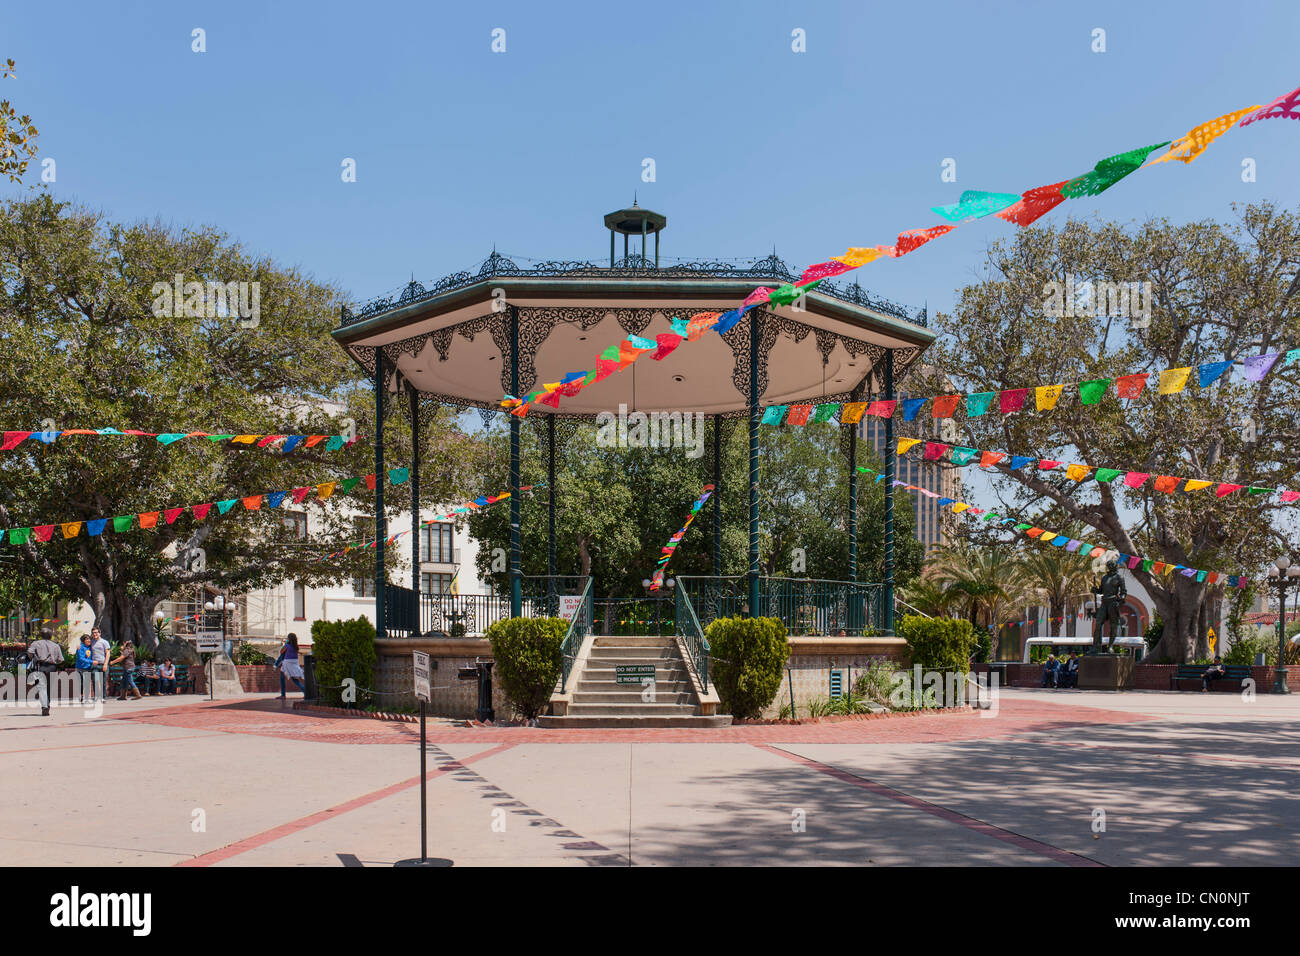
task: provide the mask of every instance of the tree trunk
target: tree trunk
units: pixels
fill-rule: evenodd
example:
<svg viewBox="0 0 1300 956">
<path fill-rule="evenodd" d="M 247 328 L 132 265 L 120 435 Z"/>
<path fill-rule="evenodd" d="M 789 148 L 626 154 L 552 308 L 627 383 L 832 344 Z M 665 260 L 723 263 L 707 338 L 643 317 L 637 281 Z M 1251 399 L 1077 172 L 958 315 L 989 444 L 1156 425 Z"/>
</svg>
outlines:
<svg viewBox="0 0 1300 956">
<path fill-rule="evenodd" d="M 123 591 L 104 588 L 93 592 L 88 602 L 94 615 L 93 625 L 100 628 L 103 637 L 111 643 L 118 643 L 127 638 L 131 639 L 137 648 L 146 648 L 151 650 L 157 646 L 157 637 L 152 618 L 153 612 L 160 599 L 155 595 L 132 596 Z"/>
<path fill-rule="evenodd" d="M 1162 637 L 1149 654 L 1155 660 L 1167 660 L 1174 663 L 1188 663 L 1194 656 L 1196 638 L 1195 634 L 1200 608 L 1207 590 L 1202 586 L 1185 580 L 1173 581 L 1169 588 L 1147 588 L 1156 606 L 1164 623 Z"/>
</svg>

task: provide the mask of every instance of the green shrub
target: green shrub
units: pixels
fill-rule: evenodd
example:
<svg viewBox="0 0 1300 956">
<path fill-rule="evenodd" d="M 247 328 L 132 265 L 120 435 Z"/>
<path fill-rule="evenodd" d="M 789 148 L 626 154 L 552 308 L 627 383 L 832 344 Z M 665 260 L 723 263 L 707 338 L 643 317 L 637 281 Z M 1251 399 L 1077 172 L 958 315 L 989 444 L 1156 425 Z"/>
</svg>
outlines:
<svg viewBox="0 0 1300 956">
<path fill-rule="evenodd" d="M 917 615 L 905 615 L 898 630 L 910 647 L 913 665 L 919 665 L 925 670 L 954 671 L 966 672 L 969 668 L 969 661 L 979 642 L 970 621 L 945 618 L 928 618 Z"/>
<path fill-rule="evenodd" d="M 854 684 L 854 691 L 859 697 L 885 705 L 889 703 L 890 695 L 895 685 L 895 676 L 899 669 L 890 658 L 877 658 L 872 660 L 868 668 L 857 677 Z"/>
<path fill-rule="evenodd" d="M 774 700 L 783 679 L 783 670 L 790 653 L 785 627 L 778 618 L 716 618 L 706 629 L 705 635 L 711 649 L 710 674 L 724 709 L 738 719 L 757 719 Z"/>
<path fill-rule="evenodd" d="M 564 618 L 512 618 L 498 621 L 490 625 L 485 635 L 492 645 L 495 672 L 505 695 L 523 718 L 533 719 L 546 707 L 560 676 L 562 663 L 561 647 L 569 625 Z"/>
<path fill-rule="evenodd" d="M 1257 654 L 1263 653 L 1267 655 L 1267 649 L 1264 640 L 1257 636 L 1241 636 L 1228 650 L 1223 656 L 1223 662 L 1228 665 L 1241 666 L 1253 665 Z"/>
<path fill-rule="evenodd" d="M 272 663 L 271 659 L 251 644 L 243 641 L 236 653 L 234 663 L 238 665 L 259 665 Z"/>
<path fill-rule="evenodd" d="M 314 674 L 322 700 L 336 704 L 355 704 L 358 697 L 343 693 L 342 685 L 346 679 L 354 679 L 357 691 L 371 686 L 374 665 L 377 658 L 374 643 L 377 631 L 369 620 L 359 617 L 351 620 L 335 622 L 315 621 L 311 627 Z"/>
<path fill-rule="evenodd" d="M 1163 634 L 1163 622 L 1160 616 L 1156 613 L 1152 618 L 1143 635 L 1147 650 L 1154 648 L 1161 638 Z"/>
</svg>

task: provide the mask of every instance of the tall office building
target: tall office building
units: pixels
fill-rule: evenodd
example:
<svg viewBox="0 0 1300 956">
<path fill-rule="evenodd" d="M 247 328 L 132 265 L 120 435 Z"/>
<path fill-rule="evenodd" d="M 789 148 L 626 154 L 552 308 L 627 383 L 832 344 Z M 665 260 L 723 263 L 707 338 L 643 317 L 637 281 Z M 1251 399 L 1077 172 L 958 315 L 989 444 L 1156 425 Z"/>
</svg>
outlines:
<svg viewBox="0 0 1300 956">
<path fill-rule="evenodd" d="M 959 499 L 961 486 L 959 469 L 923 461 L 918 453 L 896 457 L 896 480 L 924 488 L 945 497 Z M 941 513 L 951 513 L 950 507 L 939 508 L 938 499 L 900 490 L 900 494 L 912 500 L 915 518 L 915 536 L 925 545 L 927 550 L 947 543 L 948 539 L 941 520 Z M 893 454 L 896 448 L 886 448 L 884 422 L 877 418 L 864 418 L 859 428 L 859 438 L 873 448 L 877 457 L 883 462 L 887 454 Z M 945 440 L 937 431 L 938 424 L 931 418 L 927 424 L 936 432 L 925 437 L 936 440 Z"/>
</svg>

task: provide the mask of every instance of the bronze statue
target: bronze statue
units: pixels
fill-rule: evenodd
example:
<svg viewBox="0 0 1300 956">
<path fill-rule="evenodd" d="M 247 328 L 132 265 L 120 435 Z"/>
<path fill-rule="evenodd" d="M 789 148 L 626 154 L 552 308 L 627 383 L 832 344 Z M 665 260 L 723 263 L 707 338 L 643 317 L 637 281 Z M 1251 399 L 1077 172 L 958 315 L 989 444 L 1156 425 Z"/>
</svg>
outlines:
<svg viewBox="0 0 1300 956">
<path fill-rule="evenodd" d="M 1093 593 L 1099 596 L 1096 613 L 1092 647 L 1093 653 L 1101 653 L 1104 646 L 1102 642 L 1102 629 L 1105 622 L 1110 622 L 1110 639 L 1112 651 L 1119 634 L 1120 608 L 1128 593 L 1122 576 L 1119 572 L 1117 559 L 1112 557 L 1107 563 L 1107 572 L 1093 589 Z"/>
</svg>

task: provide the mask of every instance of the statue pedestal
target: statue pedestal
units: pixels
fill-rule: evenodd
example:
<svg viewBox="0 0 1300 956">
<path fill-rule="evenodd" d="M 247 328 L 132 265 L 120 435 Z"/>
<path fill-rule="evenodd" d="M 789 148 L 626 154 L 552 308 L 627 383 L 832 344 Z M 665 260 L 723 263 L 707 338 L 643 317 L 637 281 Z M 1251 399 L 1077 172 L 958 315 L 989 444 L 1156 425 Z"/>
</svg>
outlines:
<svg viewBox="0 0 1300 956">
<path fill-rule="evenodd" d="M 244 694 L 235 665 L 229 656 L 224 653 L 213 654 L 211 661 L 204 668 L 211 677 L 213 686 L 211 696 L 215 699 L 226 699 L 240 697 Z M 211 670 L 207 671 L 208 666 Z"/>
<path fill-rule="evenodd" d="M 1078 684 L 1079 689 L 1104 690 L 1115 691 L 1133 688 L 1135 680 L 1135 658 L 1129 655 L 1109 654 L 1098 654 L 1079 657 Z"/>
</svg>

